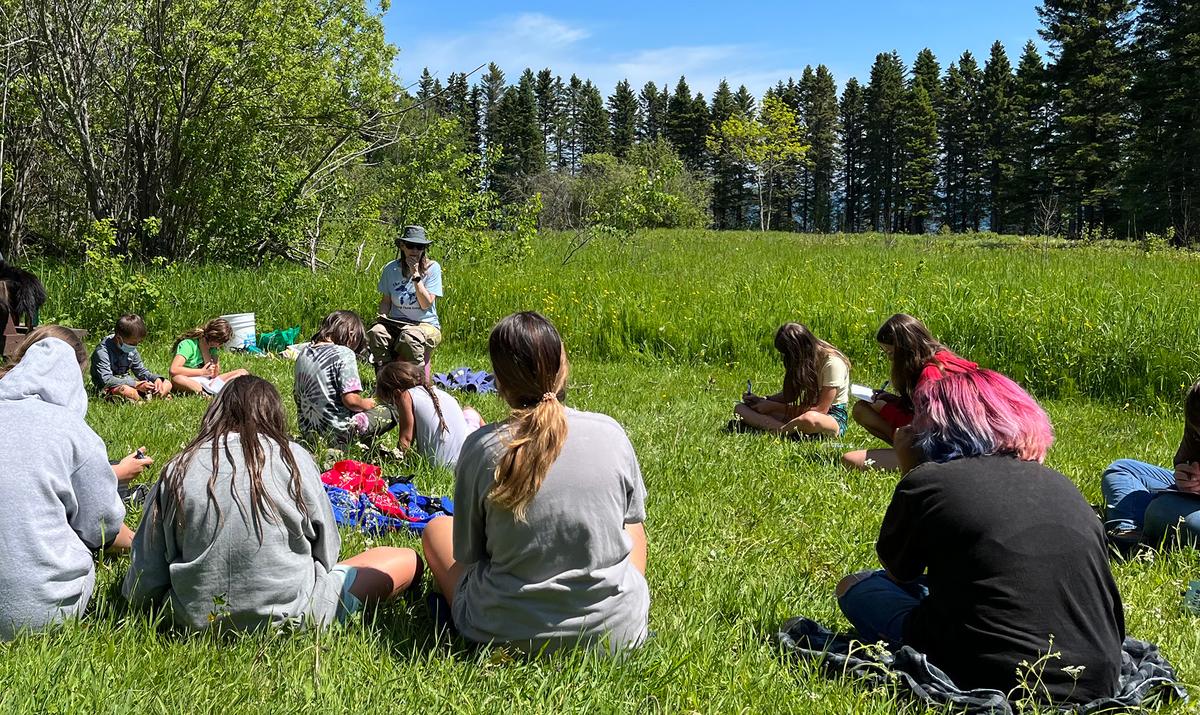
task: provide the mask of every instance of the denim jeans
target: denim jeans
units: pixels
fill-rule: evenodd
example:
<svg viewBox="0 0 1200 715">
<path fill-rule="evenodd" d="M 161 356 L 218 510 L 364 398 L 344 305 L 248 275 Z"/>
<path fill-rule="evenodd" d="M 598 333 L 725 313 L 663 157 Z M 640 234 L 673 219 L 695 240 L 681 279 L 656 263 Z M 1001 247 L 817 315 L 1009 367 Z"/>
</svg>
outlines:
<svg viewBox="0 0 1200 715">
<path fill-rule="evenodd" d="M 858 639 L 866 643 L 874 643 L 882 640 L 894 646 L 903 643 L 903 626 L 909 614 L 929 593 L 924 577 L 908 584 L 899 584 L 890 579 L 883 570 L 878 570 L 853 586 L 838 600 L 839 606 L 858 634 Z"/>
<path fill-rule="evenodd" d="M 1105 506 L 1105 525 L 1111 529 L 1141 529 L 1147 542 L 1156 544 L 1171 536 L 1176 526 L 1180 526 L 1178 534 L 1184 542 L 1195 544 L 1200 537 L 1200 496 L 1181 494 L 1163 494 L 1152 491 L 1171 488 L 1175 483 L 1173 470 L 1130 459 L 1114 461 L 1105 471 L 1101 483 Z"/>
</svg>

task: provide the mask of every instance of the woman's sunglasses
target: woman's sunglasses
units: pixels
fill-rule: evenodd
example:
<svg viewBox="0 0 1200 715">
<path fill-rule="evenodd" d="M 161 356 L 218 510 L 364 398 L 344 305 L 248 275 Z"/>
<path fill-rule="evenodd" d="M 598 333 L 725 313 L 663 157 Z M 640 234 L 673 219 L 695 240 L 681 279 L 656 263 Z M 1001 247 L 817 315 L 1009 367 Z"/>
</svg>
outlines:
<svg viewBox="0 0 1200 715">
<path fill-rule="evenodd" d="M 418 244 L 406 242 L 402 242 L 402 246 L 411 250 L 423 250 L 427 247 L 423 244 Z"/>
</svg>

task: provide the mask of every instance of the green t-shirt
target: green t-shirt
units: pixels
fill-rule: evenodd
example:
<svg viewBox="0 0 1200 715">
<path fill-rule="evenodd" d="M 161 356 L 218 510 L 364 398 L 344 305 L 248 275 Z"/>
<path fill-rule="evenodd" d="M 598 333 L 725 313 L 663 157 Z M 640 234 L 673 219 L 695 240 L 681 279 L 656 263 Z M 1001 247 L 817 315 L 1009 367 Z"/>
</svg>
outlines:
<svg viewBox="0 0 1200 715">
<path fill-rule="evenodd" d="M 199 368 L 203 366 L 204 362 L 198 339 L 186 339 L 179 342 L 174 353 L 185 358 L 184 367 L 191 369 Z"/>
</svg>

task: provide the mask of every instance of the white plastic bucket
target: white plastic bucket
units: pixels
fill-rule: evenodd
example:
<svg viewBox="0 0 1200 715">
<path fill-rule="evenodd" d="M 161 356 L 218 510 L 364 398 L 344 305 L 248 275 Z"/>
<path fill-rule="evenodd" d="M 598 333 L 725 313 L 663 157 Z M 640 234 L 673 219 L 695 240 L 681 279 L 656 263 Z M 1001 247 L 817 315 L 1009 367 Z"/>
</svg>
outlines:
<svg viewBox="0 0 1200 715">
<path fill-rule="evenodd" d="M 230 324 L 233 334 L 231 338 L 225 345 L 225 349 L 239 349 L 256 344 L 256 332 L 255 313 L 239 313 L 219 316 Z"/>
</svg>

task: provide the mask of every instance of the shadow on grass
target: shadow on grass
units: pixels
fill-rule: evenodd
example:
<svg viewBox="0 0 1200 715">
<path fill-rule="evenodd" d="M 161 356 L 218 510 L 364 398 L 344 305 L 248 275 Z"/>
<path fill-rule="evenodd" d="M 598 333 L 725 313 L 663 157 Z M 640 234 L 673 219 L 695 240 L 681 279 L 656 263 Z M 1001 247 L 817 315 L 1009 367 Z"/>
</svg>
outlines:
<svg viewBox="0 0 1200 715">
<path fill-rule="evenodd" d="M 420 661 L 435 657 L 459 660 L 475 658 L 482 649 L 440 625 L 426 604 L 426 587 L 411 594 L 404 594 L 391 601 L 354 615 L 345 623 L 327 628 L 326 632 L 333 634 L 350 630 L 362 630 L 369 639 L 377 639 L 384 653 L 399 661 Z M 106 583 L 95 592 L 84 618 L 85 622 L 117 631 L 136 629 L 153 633 L 154 637 L 183 644 L 196 641 L 225 644 L 266 634 L 300 637 L 315 630 L 303 627 L 266 628 L 250 631 L 227 628 L 215 628 L 205 631 L 194 631 L 172 625 L 168 608 L 164 604 L 153 608 L 143 608 L 131 605 L 123 596 L 121 590 L 127 569 L 127 563 L 112 567 L 116 578 L 105 579 Z"/>
</svg>

